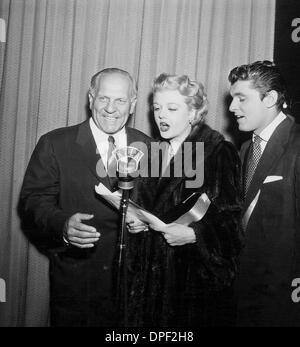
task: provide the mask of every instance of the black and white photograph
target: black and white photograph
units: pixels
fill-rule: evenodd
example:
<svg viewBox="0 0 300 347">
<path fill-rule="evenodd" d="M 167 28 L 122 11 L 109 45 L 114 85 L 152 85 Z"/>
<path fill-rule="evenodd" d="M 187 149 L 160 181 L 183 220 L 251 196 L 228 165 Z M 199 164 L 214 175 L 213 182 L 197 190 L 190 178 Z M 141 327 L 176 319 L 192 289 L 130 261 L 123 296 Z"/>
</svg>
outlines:
<svg viewBox="0 0 300 347">
<path fill-rule="evenodd" d="M 100 327 L 99 343 L 196 343 L 204 328 L 277 327 L 300 327 L 300 0 L 0 0 L 0 327 Z"/>
</svg>

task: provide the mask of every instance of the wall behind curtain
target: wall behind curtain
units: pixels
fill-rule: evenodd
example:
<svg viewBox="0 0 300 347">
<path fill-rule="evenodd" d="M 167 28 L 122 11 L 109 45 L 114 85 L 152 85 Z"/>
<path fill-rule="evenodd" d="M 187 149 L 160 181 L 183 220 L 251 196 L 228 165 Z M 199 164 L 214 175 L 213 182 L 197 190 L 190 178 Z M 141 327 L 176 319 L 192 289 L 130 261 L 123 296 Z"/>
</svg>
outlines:
<svg viewBox="0 0 300 347">
<path fill-rule="evenodd" d="M 41 135 L 55 128 L 79 123 L 87 118 L 87 92 L 91 75 L 105 67 L 116 66 L 127 70 L 133 74 L 138 81 L 139 89 L 136 116 L 130 121 L 132 125 L 148 134 L 152 133 L 148 102 L 152 79 L 161 72 L 184 73 L 202 81 L 206 87 L 210 104 L 210 110 L 207 119 L 208 124 L 223 133 L 227 138 L 231 138 L 226 99 L 228 88 L 227 76 L 230 69 L 236 65 L 260 59 L 272 59 L 273 51 L 275 0 L 76 0 L 2 0 L 0 4 L 0 15 L 7 23 L 7 43 L 0 43 L 0 171 L 1 184 L 0 189 L 1 202 L 0 209 L 0 278 L 5 279 L 7 286 L 7 303 L 0 303 L 0 325 L 13 326 L 42 326 L 47 324 L 48 312 L 48 262 L 27 240 L 22 232 L 16 208 L 24 172 L 35 144 Z"/>
</svg>

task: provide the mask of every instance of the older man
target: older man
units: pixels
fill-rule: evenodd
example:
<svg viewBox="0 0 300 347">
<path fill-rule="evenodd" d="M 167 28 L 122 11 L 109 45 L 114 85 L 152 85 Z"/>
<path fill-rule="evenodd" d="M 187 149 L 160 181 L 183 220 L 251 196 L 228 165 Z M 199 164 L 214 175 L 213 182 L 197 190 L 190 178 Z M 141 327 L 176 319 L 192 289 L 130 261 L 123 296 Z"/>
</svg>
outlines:
<svg viewBox="0 0 300 347">
<path fill-rule="evenodd" d="M 116 180 L 104 174 L 109 169 L 112 148 L 125 146 L 134 142 L 140 142 L 149 146 L 150 139 L 140 131 L 124 126 L 135 108 L 137 91 L 134 80 L 127 72 L 116 68 L 101 70 L 93 76 L 89 93 L 89 104 L 92 115 L 90 119 L 78 125 L 54 130 L 41 137 L 33 153 L 26 172 L 21 193 L 21 202 L 26 220 L 32 220 L 34 224 L 30 234 L 39 245 L 46 245 L 50 259 L 50 283 L 51 325 L 56 326 L 112 326 L 118 324 L 118 308 L 115 303 L 114 262 L 116 255 L 119 225 L 119 213 L 95 194 L 94 187 L 101 182 L 111 190 L 116 190 Z"/>
</svg>

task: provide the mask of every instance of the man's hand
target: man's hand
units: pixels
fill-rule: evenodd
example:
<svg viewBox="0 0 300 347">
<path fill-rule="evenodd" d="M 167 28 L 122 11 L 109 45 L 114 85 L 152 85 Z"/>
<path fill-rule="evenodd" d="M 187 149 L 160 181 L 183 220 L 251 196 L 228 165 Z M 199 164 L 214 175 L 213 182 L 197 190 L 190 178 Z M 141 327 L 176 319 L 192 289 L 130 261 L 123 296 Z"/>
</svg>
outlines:
<svg viewBox="0 0 300 347">
<path fill-rule="evenodd" d="M 94 243 L 99 240 L 100 234 L 94 227 L 82 223 L 83 220 L 88 220 L 93 219 L 94 215 L 80 213 L 76 213 L 68 219 L 65 225 L 64 232 L 63 234 L 65 239 L 74 246 L 81 248 L 89 248 L 94 247 Z"/>
<path fill-rule="evenodd" d="M 194 230 L 190 227 L 175 223 L 170 223 L 172 224 L 169 224 L 164 227 L 158 228 L 153 225 L 149 226 L 154 230 L 162 232 L 165 239 L 168 244 L 172 246 L 179 246 L 196 242 L 196 238 Z"/>
<path fill-rule="evenodd" d="M 148 225 L 144 223 L 138 219 L 134 217 L 130 216 L 127 216 L 126 221 L 127 227 L 129 232 L 132 233 L 138 233 L 144 231 L 148 231 Z"/>
</svg>

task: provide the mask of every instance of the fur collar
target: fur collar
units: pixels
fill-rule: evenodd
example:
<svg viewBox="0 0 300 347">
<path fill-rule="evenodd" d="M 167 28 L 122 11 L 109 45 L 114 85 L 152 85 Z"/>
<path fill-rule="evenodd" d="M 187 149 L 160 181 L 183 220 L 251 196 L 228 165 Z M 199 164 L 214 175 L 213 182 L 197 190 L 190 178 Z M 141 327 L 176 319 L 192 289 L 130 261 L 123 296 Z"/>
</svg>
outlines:
<svg viewBox="0 0 300 347">
<path fill-rule="evenodd" d="M 216 131 L 211 129 L 208 125 L 204 124 L 199 125 L 201 126 L 196 126 L 185 140 L 181 147 L 181 149 L 171 161 L 170 163 L 171 167 L 178 155 L 182 155 L 184 143 L 188 142 L 192 143 L 191 150 L 192 153 L 187 152 L 185 153 L 192 156 L 193 167 L 196 159 L 196 142 L 204 142 L 204 165 L 208 168 L 207 162 L 220 143 L 224 142 L 224 137 Z M 171 201 L 170 198 L 174 191 L 178 191 L 178 199 L 181 195 L 179 192 L 183 182 L 187 179 L 191 179 L 191 176 L 186 175 L 187 171 L 185 170 L 193 168 L 184 168 L 184 160 L 182 160 L 182 177 L 162 177 L 159 181 L 156 198 L 157 206 L 156 204 L 155 210 L 160 210 L 164 205 L 167 201 Z M 202 186 L 199 190 L 204 189 Z"/>
</svg>

